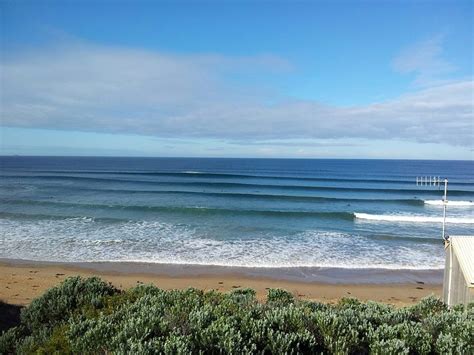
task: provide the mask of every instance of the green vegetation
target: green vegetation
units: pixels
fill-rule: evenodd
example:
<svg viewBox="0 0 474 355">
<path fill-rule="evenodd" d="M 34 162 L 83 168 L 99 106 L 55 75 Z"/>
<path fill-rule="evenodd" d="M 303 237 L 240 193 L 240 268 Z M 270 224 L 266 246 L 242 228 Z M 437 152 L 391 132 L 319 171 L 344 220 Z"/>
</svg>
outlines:
<svg viewBox="0 0 474 355">
<path fill-rule="evenodd" d="M 206 292 L 194 289 L 165 291 L 152 286 L 142 285 L 126 291 L 120 291 L 97 278 L 83 279 L 75 277 L 48 291 L 22 311 L 20 325 L 5 332 L 0 337 L 0 353 L 33 353 L 40 354 L 63 353 L 98 354 L 102 353 L 227 354 L 278 354 L 289 353 L 320 354 L 474 354 L 474 305 L 448 310 L 440 300 L 430 297 L 411 307 L 397 309 L 391 306 L 374 302 L 362 303 L 354 299 L 343 299 L 335 306 L 298 300 L 285 290 L 269 290 L 267 303 L 257 302 L 253 289 L 242 289 L 226 294 L 212 291 Z"/>
</svg>

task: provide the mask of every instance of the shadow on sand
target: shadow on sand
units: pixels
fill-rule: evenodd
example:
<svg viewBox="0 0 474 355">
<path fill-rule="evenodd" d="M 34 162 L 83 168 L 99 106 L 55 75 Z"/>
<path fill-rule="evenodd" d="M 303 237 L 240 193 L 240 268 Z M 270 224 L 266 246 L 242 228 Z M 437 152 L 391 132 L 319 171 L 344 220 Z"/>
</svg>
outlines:
<svg viewBox="0 0 474 355">
<path fill-rule="evenodd" d="M 3 301 L 0 301 L 0 335 L 4 331 L 12 327 L 14 327 L 20 324 L 20 312 L 23 307 L 21 306 L 4 303 Z"/>
</svg>

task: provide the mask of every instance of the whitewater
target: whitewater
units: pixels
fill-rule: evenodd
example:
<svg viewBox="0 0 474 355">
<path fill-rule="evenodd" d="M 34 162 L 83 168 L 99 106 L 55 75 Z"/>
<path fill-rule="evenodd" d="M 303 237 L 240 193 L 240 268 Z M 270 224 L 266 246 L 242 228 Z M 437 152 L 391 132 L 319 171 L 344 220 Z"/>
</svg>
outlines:
<svg viewBox="0 0 474 355">
<path fill-rule="evenodd" d="M 441 236 L 442 210 L 442 191 L 436 187 L 416 187 L 416 176 L 432 175 L 449 178 L 447 213 L 447 232 L 452 235 L 472 234 L 474 219 L 474 165 L 468 161 L 340 160 L 238 159 L 56 157 L 0 157 L 0 258 L 76 262 L 125 261 L 186 265 L 210 265 L 251 268 L 318 268 L 417 270 L 438 270 L 443 267 L 444 253 Z"/>
</svg>

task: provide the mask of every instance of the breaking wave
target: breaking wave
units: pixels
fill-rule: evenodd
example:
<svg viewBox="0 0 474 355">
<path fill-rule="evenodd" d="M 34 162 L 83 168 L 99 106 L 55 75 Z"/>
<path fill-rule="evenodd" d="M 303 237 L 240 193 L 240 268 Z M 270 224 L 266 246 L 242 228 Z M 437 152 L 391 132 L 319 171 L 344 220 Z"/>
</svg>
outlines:
<svg viewBox="0 0 474 355">
<path fill-rule="evenodd" d="M 447 202 L 447 206 L 464 207 L 470 207 L 474 206 L 474 201 L 458 201 L 448 200 Z M 443 205 L 443 200 L 426 200 L 425 199 L 424 204 L 430 205 L 441 206 Z"/>
<path fill-rule="evenodd" d="M 380 221 L 395 222 L 418 223 L 442 223 L 444 218 L 440 217 L 429 216 L 411 215 L 383 215 L 363 213 L 354 213 L 356 219 L 365 220 Z M 447 217 L 446 220 L 447 223 L 460 224 L 474 224 L 474 218 L 454 217 Z"/>
</svg>

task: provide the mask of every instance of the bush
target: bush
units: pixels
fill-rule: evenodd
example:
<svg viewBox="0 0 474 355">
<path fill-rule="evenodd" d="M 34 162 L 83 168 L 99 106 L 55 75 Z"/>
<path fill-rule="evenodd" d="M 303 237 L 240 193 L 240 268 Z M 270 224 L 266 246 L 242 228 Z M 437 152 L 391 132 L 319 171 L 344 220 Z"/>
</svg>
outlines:
<svg viewBox="0 0 474 355">
<path fill-rule="evenodd" d="M 297 301 L 288 291 L 277 289 L 269 290 L 266 304 L 258 302 L 252 289 L 241 289 L 225 294 L 214 291 L 206 292 L 194 289 L 165 291 L 152 286 L 143 285 L 121 292 L 96 278 L 87 279 L 71 278 L 34 301 L 23 311 L 21 324 L 0 335 L 0 354 L 19 353 L 93 353 L 184 354 L 195 353 L 218 354 L 287 354 L 291 353 L 318 354 L 464 354 L 474 353 L 474 306 L 447 308 L 436 298 L 430 297 L 411 307 L 396 309 L 390 306 L 373 302 L 363 303 L 355 299 L 344 299 L 334 306 L 306 301 Z"/>
<path fill-rule="evenodd" d="M 22 342 L 27 334 L 27 332 L 24 326 L 20 325 L 20 326 L 14 328 L 10 328 L 10 329 L 2 333 L 0 337 L 0 354 L 7 354 L 14 353 L 17 348 Z"/>
<path fill-rule="evenodd" d="M 79 277 L 73 277 L 67 279 L 58 286 L 50 289 L 38 298 L 32 301 L 30 305 L 21 311 L 21 325 L 8 331 L 0 337 L 0 354 L 17 352 L 22 353 L 50 353 L 56 351 L 67 352 L 69 348 L 69 339 L 66 334 L 68 327 L 65 323 L 75 315 L 86 311 L 90 308 L 97 309 L 103 307 L 105 297 L 120 293 L 117 289 L 98 278 L 83 279 Z"/>
<path fill-rule="evenodd" d="M 68 319 L 76 310 L 88 305 L 92 305 L 97 308 L 101 306 L 104 296 L 116 294 L 118 290 L 98 278 L 83 279 L 79 277 L 72 277 L 67 279 L 57 287 L 52 288 L 47 291 L 40 297 L 32 301 L 28 307 L 22 310 L 21 317 L 22 322 L 30 331 L 34 332 L 44 328 L 51 328 L 60 323 Z"/>
<path fill-rule="evenodd" d="M 286 305 L 290 304 L 294 302 L 294 296 L 289 292 L 285 290 L 281 289 L 269 289 L 268 292 L 267 297 L 267 301 L 269 304 L 278 305 Z"/>
</svg>

